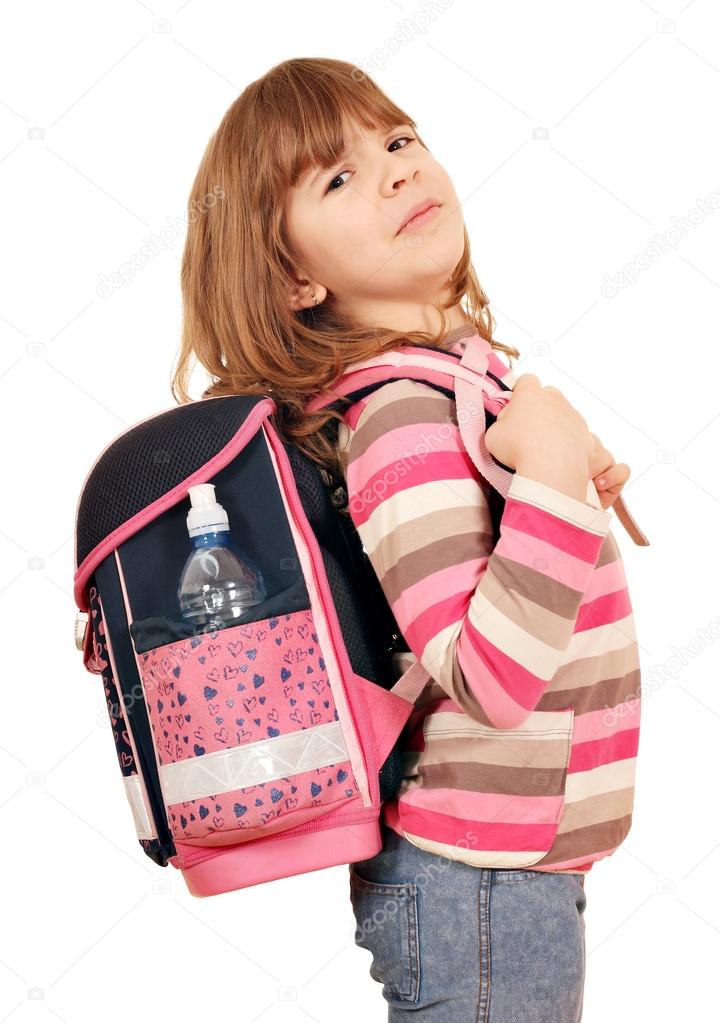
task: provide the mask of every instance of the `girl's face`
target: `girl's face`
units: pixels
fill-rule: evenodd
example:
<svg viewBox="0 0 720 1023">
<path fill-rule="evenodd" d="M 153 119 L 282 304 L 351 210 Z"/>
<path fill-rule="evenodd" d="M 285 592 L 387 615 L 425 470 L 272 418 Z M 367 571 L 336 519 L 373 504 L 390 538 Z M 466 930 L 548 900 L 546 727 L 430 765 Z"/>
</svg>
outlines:
<svg viewBox="0 0 720 1023">
<path fill-rule="evenodd" d="M 410 125 L 399 125 L 392 129 L 367 130 L 355 123 L 350 130 L 358 133 L 358 140 L 336 165 L 327 170 L 310 167 L 288 194 L 284 213 L 290 238 L 306 274 L 290 301 L 293 310 L 314 306 L 314 296 L 323 301 L 329 291 L 340 309 L 357 326 L 396 329 L 435 329 L 431 303 L 444 295 L 448 279 L 463 253 L 464 225 L 460 204 L 448 174 L 416 138 Z M 439 205 L 424 222 L 399 231 L 414 208 L 430 200 Z"/>
</svg>

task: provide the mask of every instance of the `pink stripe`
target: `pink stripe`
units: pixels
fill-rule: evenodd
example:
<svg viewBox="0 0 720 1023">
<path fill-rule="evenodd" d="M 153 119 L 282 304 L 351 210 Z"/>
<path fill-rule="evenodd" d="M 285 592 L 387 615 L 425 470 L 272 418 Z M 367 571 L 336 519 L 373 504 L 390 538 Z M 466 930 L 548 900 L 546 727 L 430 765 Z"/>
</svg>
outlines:
<svg viewBox="0 0 720 1023">
<path fill-rule="evenodd" d="M 354 431 L 358 421 L 363 412 L 373 395 L 372 393 L 357 401 L 344 415 L 346 424 Z"/>
<path fill-rule="evenodd" d="M 413 629 L 419 649 L 423 649 L 428 641 L 445 628 L 461 621 L 466 615 L 471 596 L 483 574 L 488 559 L 484 557 L 464 561 L 425 576 L 413 585 L 407 587 L 393 604 L 392 608 L 398 622 L 403 621 L 409 629 Z M 419 608 L 424 609 L 417 620 L 413 616 Z"/>
<path fill-rule="evenodd" d="M 506 502 L 503 514 L 503 523 L 535 538 L 545 540 L 562 551 L 569 551 L 578 558 L 588 563 L 589 569 L 595 566 L 605 536 L 593 533 L 580 526 L 570 522 L 560 516 L 513 497 L 509 496 Z"/>
<path fill-rule="evenodd" d="M 405 462 L 399 472 L 393 463 L 368 476 L 358 465 L 360 457 L 347 467 L 348 494 L 352 517 L 357 526 L 362 526 L 381 503 L 399 493 L 424 483 L 456 479 L 465 480 L 469 474 L 469 458 L 465 453 L 440 452 L 430 455 L 420 464 L 408 466 Z M 358 486 L 355 479 L 360 475 L 365 485 Z M 402 462 L 402 458 L 396 458 L 395 462 Z"/>
<path fill-rule="evenodd" d="M 392 799 L 382 803 L 382 815 L 386 824 L 402 837 L 403 833 L 399 820 L 398 811 L 398 799 Z"/>
<path fill-rule="evenodd" d="M 408 752 L 422 752 L 425 748 L 423 729 L 425 718 L 440 711 L 450 712 L 466 716 L 460 707 L 451 699 L 434 701 L 413 711 L 408 720 L 403 737 L 402 750 Z"/>
<path fill-rule="evenodd" d="M 511 727 L 534 706 L 547 683 L 526 672 L 513 660 L 505 656 L 492 644 L 477 632 L 468 617 L 464 623 L 456 644 L 456 654 L 469 688 L 488 716 L 499 727 Z M 462 598 L 454 596 L 427 608 L 402 630 L 410 648 L 421 657 L 428 642 L 443 628 L 446 621 L 453 622 L 458 620 L 457 610 Z M 510 687 L 532 701 L 530 708 L 513 698 Z M 486 662 L 485 653 L 490 654 L 492 661 L 500 663 L 495 674 Z M 502 677 L 509 687 L 507 689 L 497 680 Z M 428 671 L 432 672 L 432 666 L 428 666 Z"/>
<path fill-rule="evenodd" d="M 563 796 L 544 796 L 510 795 L 502 793 L 486 793 L 456 788 L 429 788 L 415 787 L 403 795 L 403 805 L 434 811 L 438 806 L 454 810 L 462 819 L 469 818 L 479 821 L 500 824 L 543 824 L 552 823 L 558 819 L 558 810 Z"/>
<path fill-rule="evenodd" d="M 598 851 L 588 859 L 587 855 L 554 862 L 545 866 L 539 866 L 533 865 L 532 869 L 550 872 L 573 869 L 587 872 L 591 870 L 593 864 L 599 860 L 614 853 L 615 848 Z M 383 805 L 383 819 L 386 825 L 403 838 L 403 829 L 399 820 L 398 799 L 387 800 Z M 462 846 L 472 848 L 465 840 Z M 416 829 L 415 833 L 420 833 Z"/>
<path fill-rule="evenodd" d="M 502 379 L 510 373 L 512 373 L 512 371 L 508 365 L 504 363 L 496 351 L 491 349 L 487 352 L 488 366 L 488 370 L 496 376 Z"/>
<path fill-rule="evenodd" d="M 604 739 L 581 743 L 573 743 L 568 773 L 573 773 L 591 770 L 597 767 L 636 757 L 639 746 L 639 727 L 623 730 Z"/>
<path fill-rule="evenodd" d="M 347 479 L 349 486 L 354 489 L 358 472 L 358 461 L 362 463 L 363 477 L 369 477 L 387 472 L 398 461 L 407 459 L 407 467 L 412 470 L 413 478 L 422 468 L 422 462 L 440 453 L 450 452 L 465 456 L 462 463 L 467 467 L 472 465 L 461 441 L 459 430 L 451 424 L 430 422 L 413 424 L 391 430 L 376 439 L 363 453 L 348 466 Z"/>
<path fill-rule="evenodd" d="M 484 674 L 490 674 L 511 701 L 526 712 L 533 710 L 547 686 L 549 681 L 536 676 L 493 644 L 475 628 L 470 618 L 468 618 L 458 646 L 462 650 L 463 662 L 471 661 L 469 678 L 473 679 Z"/>
<path fill-rule="evenodd" d="M 437 713 L 446 712 L 463 714 L 464 713 L 455 701 L 448 698 L 441 698 L 421 708 L 421 713 L 425 713 L 426 708 L 428 713 Z"/>
<path fill-rule="evenodd" d="M 500 529 L 500 537 L 495 549 L 501 556 L 538 571 L 538 565 L 542 565 L 542 574 L 578 592 L 584 593 L 591 570 L 587 562 L 573 556 L 573 554 L 546 541 L 537 535 L 529 537 L 527 533 L 514 529 L 507 524 L 503 518 Z"/>
<path fill-rule="evenodd" d="M 439 363 L 440 368 L 413 367 L 409 360 L 399 366 L 389 365 L 381 365 L 347 371 L 332 383 L 333 390 L 342 395 L 361 389 L 373 383 L 393 379 L 403 379 L 415 376 L 424 380 L 436 382 L 448 389 L 454 389 L 454 374 L 442 368 L 442 363 L 456 366 L 459 361 L 456 356 L 438 349 L 433 351 L 419 350 L 414 346 L 402 345 L 392 350 L 411 359 L 416 359 L 419 353 L 422 357 L 429 356 Z M 337 399 L 335 396 L 322 391 L 305 404 L 305 410 L 312 412 Z"/>
<path fill-rule="evenodd" d="M 576 622 L 575 631 L 579 632 L 615 622 L 627 617 L 631 613 L 631 609 L 627 588 L 613 593 L 603 595 L 594 600 L 581 604 Z"/>
<path fill-rule="evenodd" d="M 492 849 L 510 852 L 531 852 L 550 849 L 557 830 L 557 823 L 533 825 L 525 823 L 519 824 L 466 820 L 454 816 L 409 806 L 404 796 L 399 805 L 400 821 L 405 832 L 426 837 L 434 841 L 463 847 L 472 850 L 474 834 L 481 830 L 482 849 Z M 558 799 L 557 812 L 561 809 L 562 799 Z"/>
<path fill-rule="evenodd" d="M 627 581 L 622 562 L 621 559 L 596 567 L 586 590 L 584 599 L 588 601 L 603 595 L 620 591 L 627 587 Z"/>
<path fill-rule="evenodd" d="M 529 709 L 513 699 L 476 650 L 471 636 L 478 636 L 477 629 L 467 621 L 463 630 L 458 637 L 456 650 L 457 662 L 467 684 L 468 689 L 474 696 L 496 728 L 513 728 L 526 718 Z M 520 667 L 511 661 L 513 668 Z"/>
<path fill-rule="evenodd" d="M 603 739 L 625 730 L 638 728 L 641 714 L 641 703 L 637 697 L 620 704 L 613 708 L 604 707 L 595 711 L 575 715 L 573 727 L 573 743 L 591 742 L 598 739 Z"/>
</svg>

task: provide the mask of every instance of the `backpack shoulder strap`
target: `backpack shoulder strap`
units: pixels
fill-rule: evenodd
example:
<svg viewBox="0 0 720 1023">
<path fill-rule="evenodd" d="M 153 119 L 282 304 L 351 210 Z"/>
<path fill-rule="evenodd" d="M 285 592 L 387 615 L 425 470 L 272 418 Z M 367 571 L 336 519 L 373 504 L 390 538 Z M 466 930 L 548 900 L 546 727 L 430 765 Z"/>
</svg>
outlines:
<svg viewBox="0 0 720 1023">
<path fill-rule="evenodd" d="M 389 380 L 400 379 L 415 379 L 442 391 L 455 399 L 459 427 L 464 445 L 479 473 L 505 498 L 514 474 L 511 470 L 497 462 L 488 451 L 484 442 L 486 411 L 495 416 L 508 403 L 511 386 L 503 377 L 508 378 L 508 369 L 494 354 L 490 344 L 477 333 L 468 338 L 462 355 L 423 345 L 405 345 L 355 364 L 336 380 L 331 391 L 326 390 L 315 396 L 305 407 L 310 412 L 326 407 L 342 411 L 344 398 L 352 404 Z M 492 355 L 495 359 L 494 366 L 504 374 L 500 377 L 489 370 Z"/>
<path fill-rule="evenodd" d="M 464 445 L 480 474 L 506 499 L 514 472 L 496 461 L 488 451 L 484 441 L 487 411 L 494 416 L 508 403 L 516 378 L 494 351 L 489 343 L 477 333 L 467 338 L 463 355 L 420 344 L 407 345 L 355 364 L 335 382 L 332 392 L 322 391 L 305 406 L 309 412 L 328 406 L 342 412 L 343 401 L 349 398 L 351 403 L 391 379 L 410 378 L 418 380 L 455 397 L 458 421 Z M 634 543 L 642 546 L 649 545 L 649 541 L 632 516 L 620 494 L 613 505 L 619 520 Z M 601 507 L 594 487 L 588 482 L 588 502 Z M 478 401 L 478 385 L 482 394 L 482 401 Z"/>
</svg>

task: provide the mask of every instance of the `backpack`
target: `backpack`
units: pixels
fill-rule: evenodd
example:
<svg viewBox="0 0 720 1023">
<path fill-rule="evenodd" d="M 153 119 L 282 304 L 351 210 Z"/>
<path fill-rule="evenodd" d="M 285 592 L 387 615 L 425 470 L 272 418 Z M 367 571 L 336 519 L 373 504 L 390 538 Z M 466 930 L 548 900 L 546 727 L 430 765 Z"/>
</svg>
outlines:
<svg viewBox="0 0 720 1023">
<path fill-rule="evenodd" d="M 405 643 L 350 519 L 342 513 L 342 487 L 331 493 L 331 480 L 294 446 L 283 442 L 273 422 L 274 400 L 261 394 L 206 398 L 150 416 L 119 435 L 100 454 L 83 482 L 76 513 L 74 595 L 78 610 L 74 638 L 88 672 L 101 675 L 121 775 L 141 848 L 157 865 L 179 868 L 191 894 L 203 897 L 371 857 L 381 850 L 380 805 L 394 794 L 401 781 L 400 752 L 402 731 L 430 676 Z M 476 334 L 462 356 L 414 344 L 355 365 L 334 385 L 352 402 L 399 375 L 415 378 L 456 397 L 459 424 L 473 461 L 499 492 L 493 515 L 498 522 L 512 471 L 491 459 L 481 440 L 486 424 L 483 389 L 491 422 L 510 388 L 487 368 L 493 358 L 501 375 L 508 370 Z M 188 486 L 210 482 L 229 517 L 232 538 L 261 570 L 269 596 L 224 627 L 204 630 L 181 619 L 176 590 L 191 543 L 187 532 Z M 308 403 L 311 410 L 330 402 L 325 393 Z"/>
</svg>

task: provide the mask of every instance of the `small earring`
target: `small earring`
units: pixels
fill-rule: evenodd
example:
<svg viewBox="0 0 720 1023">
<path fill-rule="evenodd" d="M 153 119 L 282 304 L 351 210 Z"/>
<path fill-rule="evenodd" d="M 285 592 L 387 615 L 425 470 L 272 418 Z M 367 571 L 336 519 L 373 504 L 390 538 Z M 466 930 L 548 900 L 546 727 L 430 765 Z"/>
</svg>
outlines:
<svg viewBox="0 0 720 1023">
<path fill-rule="evenodd" d="M 320 299 L 314 296 L 314 304 L 317 305 L 320 301 Z"/>
</svg>

